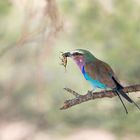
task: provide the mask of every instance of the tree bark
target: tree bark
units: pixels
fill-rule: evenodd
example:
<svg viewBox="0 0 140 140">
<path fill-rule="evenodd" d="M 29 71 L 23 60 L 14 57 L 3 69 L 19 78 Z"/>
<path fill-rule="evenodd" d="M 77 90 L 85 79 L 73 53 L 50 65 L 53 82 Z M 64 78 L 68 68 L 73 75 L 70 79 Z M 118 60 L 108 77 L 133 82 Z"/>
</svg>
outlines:
<svg viewBox="0 0 140 140">
<path fill-rule="evenodd" d="M 97 92 L 88 91 L 85 95 L 81 95 L 71 89 L 67 88 L 64 88 L 66 91 L 74 95 L 75 97 L 75 98 L 68 100 L 65 101 L 64 104 L 60 109 L 61 110 L 67 109 L 78 104 L 91 100 L 97 99 L 98 98 L 102 98 L 106 97 L 111 98 L 115 96 L 116 96 L 116 95 L 113 90 L 109 90 L 105 91 Z M 132 85 L 130 86 L 124 87 L 123 91 L 127 94 L 128 92 L 131 93 L 135 92 L 140 91 L 140 85 Z"/>
</svg>

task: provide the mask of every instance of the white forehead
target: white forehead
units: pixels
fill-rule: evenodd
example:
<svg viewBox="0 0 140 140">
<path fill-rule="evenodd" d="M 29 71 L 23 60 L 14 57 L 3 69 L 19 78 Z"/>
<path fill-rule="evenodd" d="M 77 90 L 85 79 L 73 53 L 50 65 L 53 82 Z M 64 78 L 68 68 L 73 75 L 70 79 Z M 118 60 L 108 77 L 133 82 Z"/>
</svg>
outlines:
<svg viewBox="0 0 140 140">
<path fill-rule="evenodd" d="M 78 53 L 83 54 L 83 52 L 79 50 L 75 50 L 70 52 L 72 53 L 70 54 Z"/>
</svg>

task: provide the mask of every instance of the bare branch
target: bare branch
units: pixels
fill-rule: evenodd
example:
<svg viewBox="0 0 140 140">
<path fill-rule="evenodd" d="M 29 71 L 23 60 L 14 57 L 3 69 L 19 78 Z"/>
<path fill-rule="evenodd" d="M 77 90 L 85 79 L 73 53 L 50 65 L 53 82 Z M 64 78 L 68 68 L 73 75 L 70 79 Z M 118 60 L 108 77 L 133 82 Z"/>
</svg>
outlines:
<svg viewBox="0 0 140 140">
<path fill-rule="evenodd" d="M 68 88 L 64 88 L 65 90 L 75 96 L 75 98 L 68 100 L 65 101 L 63 107 L 59 108 L 62 110 L 67 109 L 73 106 L 87 101 L 92 100 L 99 98 L 103 98 L 106 97 L 111 98 L 117 95 L 112 91 L 114 90 L 112 90 L 97 92 L 88 91 L 85 95 L 81 95 L 74 91 Z M 140 85 L 132 85 L 130 86 L 124 87 L 123 91 L 126 93 L 131 92 L 131 93 L 133 92 L 140 91 Z"/>
</svg>

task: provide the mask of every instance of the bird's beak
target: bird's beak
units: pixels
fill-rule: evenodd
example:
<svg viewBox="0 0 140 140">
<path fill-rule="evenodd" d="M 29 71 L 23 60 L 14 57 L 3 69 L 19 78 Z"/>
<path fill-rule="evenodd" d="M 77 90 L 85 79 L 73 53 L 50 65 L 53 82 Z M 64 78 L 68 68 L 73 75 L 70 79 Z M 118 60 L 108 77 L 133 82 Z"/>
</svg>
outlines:
<svg viewBox="0 0 140 140">
<path fill-rule="evenodd" d="M 71 57 L 73 55 L 69 52 L 65 52 L 67 53 L 63 53 L 62 56 L 67 57 Z"/>
</svg>

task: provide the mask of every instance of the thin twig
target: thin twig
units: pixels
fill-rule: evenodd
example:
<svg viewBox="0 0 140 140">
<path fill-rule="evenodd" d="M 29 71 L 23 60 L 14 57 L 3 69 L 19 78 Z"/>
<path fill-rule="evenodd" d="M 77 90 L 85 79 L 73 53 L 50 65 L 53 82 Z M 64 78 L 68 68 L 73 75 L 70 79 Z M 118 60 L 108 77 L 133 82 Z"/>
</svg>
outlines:
<svg viewBox="0 0 140 140">
<path fill-rule="evenodd" d="M 65 90 L 75 96 L 75 98 L 68 100 L 65 101 L 63 107 L 59 108 L 62 110 L 67 109 L 73 106 L 87 101 L 92 100 L 99 98 L 103 98 L 106 97 L 111 98 L 117 95 L 112 91 L 114 90 L 112 90 L 97 92 L 88 91 L 85 95 L 81 95 L 71 89 L 67 88 L 64 88 Z M 124 87 L 123 91 L 126 93 L 131 92 L 135 92 L 140 91 L 140 84 L 138 85 L 133 85 L 125 87 Z"/>
</svg>

